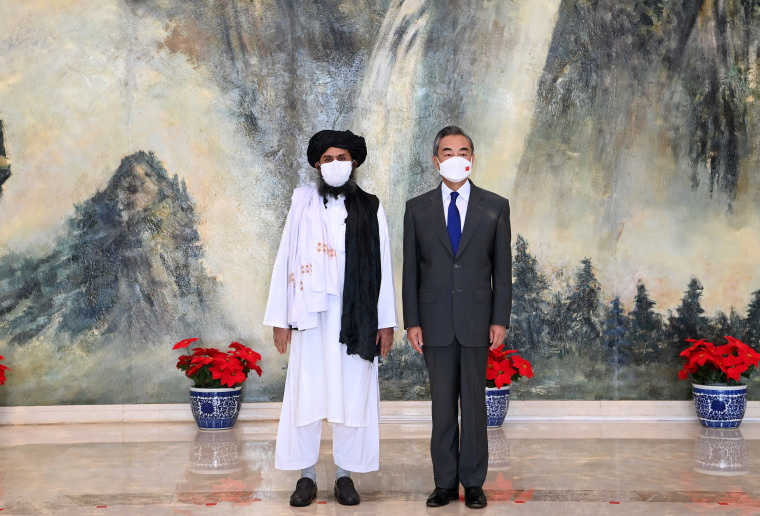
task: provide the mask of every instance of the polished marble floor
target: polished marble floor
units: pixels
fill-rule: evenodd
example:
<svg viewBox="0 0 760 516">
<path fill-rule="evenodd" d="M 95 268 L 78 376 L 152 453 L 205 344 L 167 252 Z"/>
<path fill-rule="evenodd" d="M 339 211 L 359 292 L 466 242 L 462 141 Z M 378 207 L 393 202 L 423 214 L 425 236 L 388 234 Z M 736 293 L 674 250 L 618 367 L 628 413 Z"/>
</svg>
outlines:
<svg viewBox="0 0 760 516">
<path fill-rule="evenodd" d="M 381 425 L 381 471 L 354 477 L 363 502 L 357 507 L 339 506 L 331 493 L 334 476 L 329 427 L 325 428 L 318 474 L 319 497 L 315 505 L 299 509 L 289 507 L 288 499 L 298 474 L 273 469 L 275 422 L 239 422 L 232 432 L 199 432 L 192 423 L 0 426 L 0 516 L 15 514 L 112 515 L 277 515 L 281 514 L 352 515 L 390 514 L 394 516 L 471 514 L 492 515 L 656 515 L 760 515 L 760 422 L 745 422 L 736 430 L 707 430 L 695 422 L 507 422 L 501 429 L 489 430 L 490 467 L 485 488 L 490 503 L 484 511 L 469 510 L 460 500 L 440 509 L 426 509 L 424 500 L 433 486 L 428 447 L 429 423 L 385 423 Z"/>
</svg>

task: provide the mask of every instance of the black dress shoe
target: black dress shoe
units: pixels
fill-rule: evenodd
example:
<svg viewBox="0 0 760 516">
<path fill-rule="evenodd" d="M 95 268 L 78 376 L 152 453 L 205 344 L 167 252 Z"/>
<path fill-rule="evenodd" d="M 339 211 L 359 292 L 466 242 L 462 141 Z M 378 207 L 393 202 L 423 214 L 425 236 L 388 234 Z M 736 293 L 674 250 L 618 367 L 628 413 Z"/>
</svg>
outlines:
<svg viewBox="0 0 760 516">
<path fill-rule="evenodd" d="M 334 488 L 334 494 L 338 502 L 342 505 L 358 505 L 360 502 L 360 497 L 354 486 L 352 479 L 349 477 L 342 477 L 336 480 Z"/>
<path fill-rule="evenodd" d="M 303 507 L 310 505 L 317 497 L 317 486 L 314 481 L 307 477 L 303 477 L 297 481 L 296 487 L 290 498 L 290 506 Z"/>
<path fill-rule="evenodd" d="M 470 508 L 476 509 L 485 508 L 487 504 L 487 500 L 486 496 L 481 487 L 465 487 L 465 505 Z"/>
<path fill-rule="evenodd" d="M 429 507 L 439 507 L 447 505 L 450 501 L 459 499 L 459 493 L 458 486 L 451 489 L 436 487 L 429 497 L 427 498 L 426 505 Z"/>
</svg>

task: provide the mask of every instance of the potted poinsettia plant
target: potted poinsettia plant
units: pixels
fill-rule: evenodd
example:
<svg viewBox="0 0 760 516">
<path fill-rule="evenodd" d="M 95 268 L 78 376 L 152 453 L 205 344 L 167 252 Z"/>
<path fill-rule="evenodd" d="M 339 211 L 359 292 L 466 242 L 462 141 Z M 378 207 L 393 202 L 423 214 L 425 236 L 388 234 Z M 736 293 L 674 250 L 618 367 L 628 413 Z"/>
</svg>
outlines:
<svg viewBox="0 0 760 516">
<path fill-rule="evenodd" d="M 746 383 L 741 383 L 742 379 L 749 380 L 751 373 L 756 370 L 760 361 L 760 354 L 741 341 L 731 336 L 726 336 L 727 344 L 717 345 L 704 339 L 686 339 L 691 345 L 679 354 L 684 358 L 685 363 L 678 375 L 679 380 L 693 379 L 692 390 L 696 411 L 701 423 L 706 427 L 729 428 L 738 427 L 743 418 L 746 407 Z"/>
<path fill-rule="evenodd" d="M 534 375 L 530 362 L 520 356 L 516 350 L 497 349 L 490 349 L 486 372 L 486 400 L 488 419 L 487 427 L 498 427 L 502 425 L 508 409 L 511 383 L 523 377 L 530 378 Z"/>
<path fill-rule="evenodd" d="M 524 359 L 518 354 L 516 350 L 491 349 L 489 352 L 488 363 L 486 372 L 487 388 L 500 388 L 505 385 L 509 386 L 513 382 L 524 376 L 528 378 L 533 377 L 533 371 L 530 362 Z"/>
<path fill-rule="evenodd" d="M 261 377 L 262 370 L 258 363 L 261 358 L 260 354 L 237 342 L 232 342 L 227 351 L 221 351 L 216 348 L 194 348 L 192 354 L 180 356 L 177 364 L 177 368 L 184 371 L 187 377 L 193 380 L 195 388 L 221 388 L 225 386 L 231 388 L 241 385 L 247 378 L 248 373 L 253 369 Z M 178 342 L 174 345 L 173 350 L 186 348 L 200 338 L 189 338 Z"/>
<path fill-rule="evenodd" d="M 10 370 L 11 369 L 6 366 L 0 363 L 0 385 L 4 385 L 6 380 L 5 373 L 6 370 Z M 0 360 L 4 360 L 4 356 L 0 356 Z"/>
<path fill-rule="evenodd" d="M 180 356 L 176 367 L 195 383 L 191 390 L 191 409 L 198 425 L 203 430 L 218 430 L 231 428 L 237 419 L 240 409 L 242 386 L 251 370 L 261 376 L 262 370 L 258 363 L 262 356 L 250 348 L 233 341 L 225 352 L 213 347 L 208 348 L 198 347 L 194 348 L 192 353 Z M 173 349 L 185 349 L 200 338 L 188 338 L 175 343 Z"/>
</svg>

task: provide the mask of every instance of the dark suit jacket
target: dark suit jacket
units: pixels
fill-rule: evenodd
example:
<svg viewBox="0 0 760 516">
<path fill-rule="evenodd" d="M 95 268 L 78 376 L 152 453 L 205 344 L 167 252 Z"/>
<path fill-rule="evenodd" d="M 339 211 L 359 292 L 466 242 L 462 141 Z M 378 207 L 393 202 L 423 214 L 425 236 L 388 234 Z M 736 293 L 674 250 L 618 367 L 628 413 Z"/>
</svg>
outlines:
<svg viewBox="0 0 760 516">
<path fill-rule="evenodd" d="M 454 257 L 446 226 L 442 199 L 441 186 L 407 202 L 404 221 L 402 298 L 405 329 L 420 325 L 425 346 L 443 346 L 451 344 L 455 338 L 465 347 L 489 346 L 489 325 L 509 326 L 512 300 L 512 271 L 510 213 L 508 199 L 477 187 L 471 183 L 471 192 L 457 255 Z"/>
</svg>

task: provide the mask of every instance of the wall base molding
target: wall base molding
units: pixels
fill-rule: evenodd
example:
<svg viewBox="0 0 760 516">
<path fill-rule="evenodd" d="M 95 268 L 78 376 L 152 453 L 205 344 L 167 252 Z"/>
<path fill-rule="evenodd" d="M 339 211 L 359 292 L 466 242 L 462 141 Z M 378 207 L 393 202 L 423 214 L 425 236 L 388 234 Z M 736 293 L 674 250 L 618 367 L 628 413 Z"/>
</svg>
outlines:
<svg viewBox="0 0 760 516">
<path fill-rule="evenodd" d="M 514 421 L 674 421 L 696 419 L 692 401 L 575 401 L 552 400 L 548 401 L 511 401 L 507 418 Z M 0 407 L 0 425 L 22 425 L 41 424 L 173 422 L 193 421 L 189 403 L 177 404 L 76 405 Z M 431 421 L 430 401 L 385 401 L 380 403 L 381 423 L 422 422 Z M 281 402 L 264 403 L 243 403 L 239 421 L 270 421 L 279 419 Z M 745 421 L 760 421 L 760 401 L 750 401 L 747 407 Z"/>
</svg>

